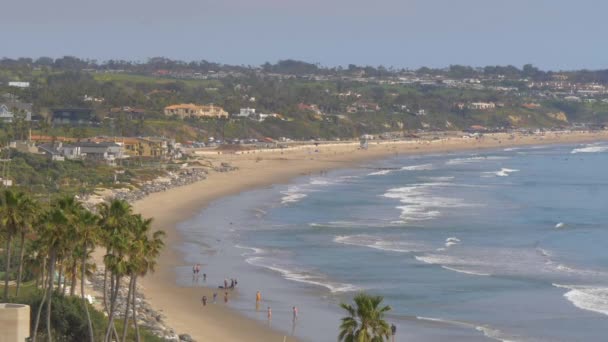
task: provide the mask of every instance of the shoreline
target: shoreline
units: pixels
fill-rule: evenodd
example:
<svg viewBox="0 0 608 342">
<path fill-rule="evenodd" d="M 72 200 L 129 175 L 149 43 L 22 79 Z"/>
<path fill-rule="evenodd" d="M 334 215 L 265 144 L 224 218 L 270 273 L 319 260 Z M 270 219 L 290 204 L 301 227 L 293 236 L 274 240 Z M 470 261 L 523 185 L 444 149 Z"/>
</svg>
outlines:
<svg viewBox="0 0 608 342">
<path fill-rule="evenodd" d="M 229 173 L 210 173 L 206 180 L 152 194 L 133 203 L 135 211 L 147 217 L 154 217 L 154 229 L 163 229 L 167 233 L 166 247 L 158 261 L 157 271 L 142 279 L 141 284 L 147 301 L 157 310 L 165 315 L 168 326 L 180 333 L 187 333 L 198 341 L 215 340 L 282 341 L 284 334 L 223 304 L 209 305 L 203 309 L 199 299 L 205 294 L 210 299 L 214 289 L 201 287 L 184 287 L 176 283 L 176 266 L 187 266 L 179 249 L 184 240 L 177 228 L 178 224 L 195 216 L 214 200 L 256 188 L 289 182 L 293 178 L 327 170 L 352 167 L 361 163 L 392 156 L 396 154 L 423 154 L 461 152 L 510 147 L 538 145 L 587 143 L 608 140 L 608 131 L 587 133 L 569 133 L 521 136 L 510 139 L 510 134 L 489 134 L 480 139 L 456 137 L 431 141 L 397 142 L 370 142 L 368 150 L 360 150 L 357 144 L 343 144 L 311 146 L 288 151 L 276 150 L 263 153 L 225 154 L 205 157 L 215 162 L 229 162 L 240 169 Z M 287 341 L 296 340 L 288 337 Z"/>
</svg>

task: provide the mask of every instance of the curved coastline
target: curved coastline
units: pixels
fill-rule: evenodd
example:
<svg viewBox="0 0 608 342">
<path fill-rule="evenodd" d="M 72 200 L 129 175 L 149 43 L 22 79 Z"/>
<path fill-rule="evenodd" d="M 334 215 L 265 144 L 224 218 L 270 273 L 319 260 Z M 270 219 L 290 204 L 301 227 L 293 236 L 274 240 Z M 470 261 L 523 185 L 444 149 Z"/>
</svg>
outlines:
<svg viewBox="0 0 608 342">
<path fill-rule="evenodd" d="M 168 324 L 177 331 L 190 334 L 195 340 L 240 341 L 283 341 L 283 334 L 224 305 L 201 307 L 200 298 L 204 295 L 210 297 L 214 290 L 207 288 L 179 286 L 176 282 L 176 267 L 189 266 L 185 261 L 179 247 L 184 238 L 176 227 L 180 223 L 198 214 L 213 201 L 225 196 L 234 195 L 247 190 L 279 183 L 285 183 L 296 177 L 331 169 L 351 167 L 363 162 L 391 156 L 397 154 L 447 153 L 455 151 L 501 148 L 530 145 L 584 143 L 608 140 L 608 132 L 603 131 L 591 133 L 570 133 L 523 136 L 508 140 L 508 135 L 490 134 L 479 140 L 458 138 L 410 143 L 389 142 L 369 144 L 369 150 L 359 150 L 357 144 L 350 144 L 302 148 L 289 151 L 278 150 L 261 154 L 228 154 L 207 156 L 215 162 L 229 162 L 240 169 L 229 173 L 212 173 L 206 180 L 151 195 L 134 203 L 135 210 L 145 216 L 154 217 L 154 226 L 167 232 L 167 247 L 159 260 L 156 273 L 147 276 L 142 282 L 145 294 L 152 306 L 166 315 Z"/>
</svg>

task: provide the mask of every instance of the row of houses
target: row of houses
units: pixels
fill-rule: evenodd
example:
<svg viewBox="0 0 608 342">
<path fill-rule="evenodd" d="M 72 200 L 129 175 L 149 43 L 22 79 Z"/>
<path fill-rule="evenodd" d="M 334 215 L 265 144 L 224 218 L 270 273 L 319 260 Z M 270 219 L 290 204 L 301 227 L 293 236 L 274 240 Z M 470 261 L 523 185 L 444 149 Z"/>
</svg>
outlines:
<svg viewBox="0 0 608 342">
<path fill-rule="evenodd" d="M 86 141 L 78 141 L 73 138 L 32 135 L 28 141 L 16 141 L 11 143 L 11 147 L 26 153 L 37 153 L 44 154 L 53 160 L 63 161 L 64 160 L 93 160 L 106 162 L 111 165 L 115 165 L 118 160 L 134 157 L 140 157 L 162 159 L 178 158 L 181 156 L 180 147 L 174 140 L 160 137 L 110 137 L 92 138 Z"/>
</svg>

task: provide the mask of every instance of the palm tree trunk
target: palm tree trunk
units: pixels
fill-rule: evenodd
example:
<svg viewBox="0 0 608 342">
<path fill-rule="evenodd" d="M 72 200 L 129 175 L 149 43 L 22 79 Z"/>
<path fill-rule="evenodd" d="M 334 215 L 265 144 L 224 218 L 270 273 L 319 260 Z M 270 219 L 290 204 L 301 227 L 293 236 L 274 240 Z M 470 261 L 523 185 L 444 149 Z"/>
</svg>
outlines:
<svg viewBox="0 0 608 342">
<path fill-rule="evenodd" d="M 16 289 L 16 295 L 18 298 L 20 289 L 22 279 L 23 263 L 25 251 L 24 245 L 25 247 L 25 233 L 23 232 L 21 233 L 20 250 L 20 256 L 19 260 L 18 273 Z"/>
<path fill-rule="evenodd" d="M 110 311 L 108 328 L 106 332 L 105 340 L 109 342 L 110 334 L 110 333 L 115 331 L 114 320 L 114 316 L 116 300 L 118 295 L 118 289 L 119 291 L 121 277 L 117 275 L 116 278 L 116 282 L 114 286 L 114 293 L 111 294 Z M 119 341 L 118 336 L 115 337 L 117 337 L 117 341 Z"/>
<path fill-rule="evenodd" d="M 60 291 L 61 291 L 62 278 L 63 274 L 63 263 L 61 259 L 57 262 L 59 263 L 59 268 L 57 286 L 57 290 Z"/>
<path fill-rule="evenodd" d="M 74 258 L 73 264 L 72 267 L 71 287 L 70 290 L 70 296 L 74 296 L 75 294 L 76 283 L 77 265 L 77 258 Z"/>
<path fill-rule="evenodd" d="M 84 287 L 86 268 L 87 250 L 85 245 L 83 256 L 82 258 L 81 273 L 81 279 L 80 284 L 81 290 L 81 294 L 85 311 L 87 317 L 87 321 L 88 325 L 90 341 L 94 342 L 94 334 L 90 315 L 87 301 L 85 297 L 85 292 Z"/>
<path fill-rule="evenodd" d="M 42 274 L 40 278 L 42 281 L 42 288 L 45 289 L 46 289 L 46 278 L 47 274 L 46 269 L 46 258 L 45 256 L 42 260 Z"/>
<path fill-rule="evenodd" d="M 107 283 L 108 273 L 107 266 L 104 265 L 104 271 L 103 290 L 103 303 L 105 311 L 109 314 L 108 308 L 107 295 L 106 296 L 107 290 Z M 109 250 L 107 248 L 106 250 L 106 254 L 109 254 Z"/>
<path fill-rule="evenodd" d="M 48 296 L 46 317 L 47 331 L 47 340 L 50 342 L 52 341 L 51 322 L 51 307 L 53 290 L 55 262 L 55 256 L 56 252 L 53 250 L 51 254 L 49 269 L 49 274 L 50 278 L 49 283 L 49 291 Z"/>
<path fill-rule="evenodd" d="M 6 255 L 5 260 L 6 264 L 5 269 L 5 279 L 4 296 L 4 301 L 8 303 L 8 298 L 9 286 L 8 288 L 10 269 L 10 263 L 11 249 L 12 235 L 9 234 L 6 241 Z"/>
<path fill-rule="evenodd" d="M 134 274 L 133 279 L 132 299 L 133 307 L 132 312 L 136 336 L 136 342 L 140 342 L 140 337 L 138 324 L 137 320 L 136 299 L 136 284 L 137 276 L 135 275 Z"/>
<path fill-rule="evenodd" d="M 66 267 L 63 282 L 61 294 L 65 296 L 67 287 L 67 273 L 68 269 Z"/>
<path fill-rule="evenodd" d="M 48 281 L 44 278 L 44 270 L 46 267 L 46 258 L 44 258 L 43 261 L 43 268 L 42 266 L 43 272 L 42 282 L 43 290 L 43 296 L 38 308 L 33 331 L 32 342 L 36 342 L 36 340 L 41 313 L 46 300 L 48 287 L 45 285 L 50 282 Z M 47 277 L 50 273 L 51 272 L 46 272 Z"/>
<path fill-rule="evenodd" d="M 126 304 L 125 315 L 123 321 L 123 323 L 122 342 L 126 342 L 128 327 L 129 314 L 131 293 L 132 289 L 134 276 L 132 274 L 129 283 L 128 293 L 126 299 Z"/>
</svg>

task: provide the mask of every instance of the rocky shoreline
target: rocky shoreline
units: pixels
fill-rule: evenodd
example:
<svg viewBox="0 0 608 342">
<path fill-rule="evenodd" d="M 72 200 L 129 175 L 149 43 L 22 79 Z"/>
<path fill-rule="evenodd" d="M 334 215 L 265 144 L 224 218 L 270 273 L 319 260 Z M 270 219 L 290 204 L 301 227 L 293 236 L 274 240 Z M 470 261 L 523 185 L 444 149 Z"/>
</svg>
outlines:
<svg viewBox="0 0 608 342">
<path fill-rule="evenodd" d="M 155 335 L 167 341 L 196 342 L 187 334 L 178 334 L 172 328 L 168 327 L 165 321 L 166 317 L 162 312 L 156 310 L 146 301 L 142 287 L 138 285 L 135 292 L 135 308 L 137 315 L 137 322 L 139 326 L 145 328 Z M 129 277 L 125 277 L 122 282 L 123 285 L 119 288 L 114 313 L 116 320 L 120 320 L 124 319 L 126 308 L 126 298 L 128 294 L 128 285 L 130 281 Z M 89 279 L 92 287 L 98 293 L 103 294 L 104 268 L 102 265 Z M 132 319 L 133 307 L 131 306 L 128 312 L 129 319 Z M 99 298 L 99 304 L 103 309 L 103 299 Z M 107 298 L 109 298 L 109 288 L 106 293 Z"/>
<path fill-rule="evenodd" d="M 153 193 L 166 191 L 172 188 L 188 185 L 206 179 L 208 171 L 202 168 L 183 169 L 178 172 L 169 172 L 166 177 L 161 177 L 145 183 L 135 190 L 123 189 L 113 190 L 109 196 L 93 198 L 91 195 L 83 200 L 84 206 L 95 212 L 99 203 L 113 199 L 121 199 L 131 203 L 140 200 Z M 140 327 L 144 327 L 157 336 L 166 341 L 195 342 L 189 334 L 185 333 L 179 334 L 167 325 L 165 321 L 166 317 L 161 311 L 157 311 L 146 301 L 142 287 L 138 284 L 135 295 L 135 299 L 137 314 L 137 322 Z M 126 307 L 126 298 L 128 291 L 129 277 L 122 280 L 123 285 L 118 290 L 116 307 L 114 313 L 117 319 L 124 319 Z M 103 294 L 104 265 L 100 264 L 93 276 L 89 279 L 91 287 L 99 294 Z M 211 167 L 212 172 L 229 172 L 238 169 L 227 163 L 221 163 L 219 167 Z M 132 318 L 132 307 L 127 314 Z M 100 306 L 103 310 L 103 301 Z"/>
</svg>

